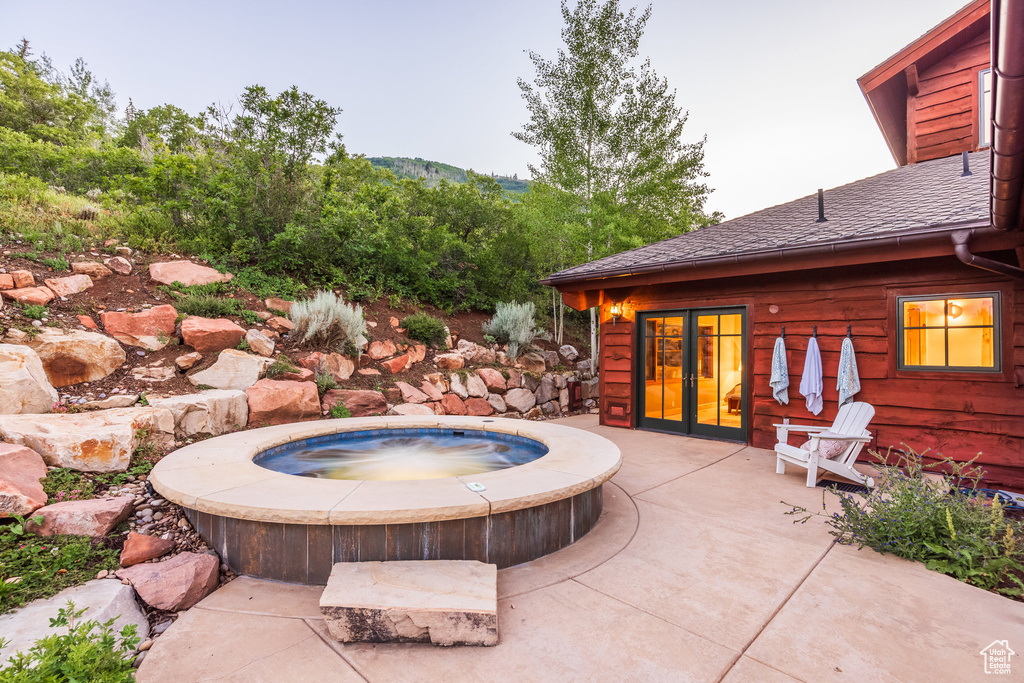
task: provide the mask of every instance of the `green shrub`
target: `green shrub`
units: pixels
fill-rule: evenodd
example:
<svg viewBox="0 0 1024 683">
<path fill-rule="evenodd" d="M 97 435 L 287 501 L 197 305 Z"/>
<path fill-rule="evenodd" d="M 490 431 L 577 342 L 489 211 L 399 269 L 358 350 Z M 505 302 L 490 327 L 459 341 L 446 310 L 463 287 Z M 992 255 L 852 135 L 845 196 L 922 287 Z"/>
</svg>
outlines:
<svg viewBox="0 0 1024 683">
<path fill-rule="evenodd" d="M 498 303 L 495 314 L 490 321 L 483 324 L 483 332 L 498 341 L 507 345 L 507 354 L 510 359 L 515 360 L 523 349 L 531 343 L 536 336 L 535 321 L 535 306 L 532 302 L 528 302 L 520 304 L 514 301 L 509 303 Z"/>
<path fill-rule="evenodd" d="M 62 257 L 55 258 L 45 258 L 40 261 L 54 271 L 63 272 L 70 270 L 70 265 L 68 261 Z"/>
<path fill-rule="evenodd" d="M 18 653 L 10 658 L 8 666 L 0 671 L 1 680 L 11 683 L 61 683 L 65 682 L 114 683 L 131 683 L 134 679 L 133 654 L 140 641 L 135 624 L 128 624 L 116 635 L 113 630 L 114 618 L 100 624 L 94 620 L 80 621 L 85 609 L 75 611 L 73 603 L 69 601 L 67 607 L 59 610 L 57 618 L 51 620 L 50 627 L 58 630 L 54 634 L 38 640 L 27 653 Z"/>
<path fill-rule="evenodd" d="M 44 305 L 28 304 L 23 306 L 22 311 L 22 315 L 27 318 L 39 320 L 47 316 L 47 310 Z"/>
<path fill-rule="evenodd" d="M 330 409 L 330 417 L 336 419 L 349 418 L 352 416 L 350 411 L 342 404 L 337 404 Z"/>
<path fill-rule="evenodd" d="M 801 515 L 800 523 L 821 515 L 840 544 L 855 545 L 925 563 L 927 567 L 984 589 L 1011 595 L 1024 595 L 1020 573 L 1024 573 L 1024 522 L 1006 518 L 998 501 L 988 504 L 976 491 L 982 473 L 968 464 L 945 459 L 925 467 L 920 455 L 908 448 L 895 466 L 879 465 L 881 473 L 876 486 L 863 496 L 837 492 L 842 513 L 809 513 L 806 508 L 795 506 L 786 514 Z M 937 478 L 923 477 L 927 467 L 946 467 L 950 472 Z"/>
<path fill-rule="evenodd" d="M 84 536 L 60 536 L 42 537 L 26 531 L 24 518 L 16 516 L 14 520 L 0 527 L 0 614 L 37 599 L 49 597 L 68 587 L 80 584 L 92 578 L 100 569 L 115 569 L 118 565 L 118 550 L 108 547 L 106 539 L 94 539 Z"/>
<path fill-rule="evenodd" d="M 337 389 L 338 385 L 336 381 L 332 375 L 328 373 L 324 373 L 316 372 L 314 380 L 317 386 L 319 395 L 322 398 L 325 393 L 330 390 Z"/>
<path fill-rule="evenodd" d="M 447 327 L 443 321 L 423 312 L 405 317 L 400 324 L 405 329 L 408 337 L 432 346 L 439 346 L 444 344 L 447 337 Z"/>
<path fill-rule="evenodd" d="M 238 343 L 235 348 L 241 351 L 250 351 L 250 346 L 248 342 L 244 337 Z"/>
<path fill-rule="evenodd" d="M 289 315 L 295 326 L 295 332 L 300 341 L 314 346 L 343 352 L 352 348 L 361 349 L 366 342 L 366 326 L 361 306 L 346 304 L 340 296 L 328 291 L 321 291 L 311 299 L 297 301 L 292 305 Z"/>
<path fill-rule="evenodd" d="M 206 294 L 197 294 L 193 295 L 187 295 L 177 300 L 174 304 L 178 311 L 183 314 L 209 318 L 218 318 L 237 315 L 244 309 L 244 301 L 226 298 L 222 298 Z"/>
<path fill-rule="evenodd" d="M 289 357 L 282 353 L 266 370 L 265 377 L 272 378 L 287 373 L 297 373 L 300 369 L 292 363 Z"/>
</svg>

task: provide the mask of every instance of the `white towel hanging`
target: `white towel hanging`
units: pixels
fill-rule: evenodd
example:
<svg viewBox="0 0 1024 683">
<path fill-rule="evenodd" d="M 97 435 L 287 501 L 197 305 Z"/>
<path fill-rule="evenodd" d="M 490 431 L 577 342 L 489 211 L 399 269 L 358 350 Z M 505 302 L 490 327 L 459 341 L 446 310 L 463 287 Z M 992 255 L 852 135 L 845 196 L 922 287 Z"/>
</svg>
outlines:
<svg viewBox="0 0 1024 683">
<path fill-rule="evenodd" d="M 773 392 L 773 396 L 778 403 L 785 405 L 789 402 L 788 392 L 789 378 L 784 338 L 780 336 L 776 340 L 772 358 L 772 363 L 770 383 Z"/>
<path fill-rule="evenodd" d="M 837 389 L 839 393 L 839 405 L 841 406 L 852 401 L 855 394 L 861 389 L 853 344 L 849 336 L 843 340 L 837 377 Z"/>
<path fill-rule="evenodd" d="M 821 356 L 816 339 L 812 336 L 809 340 L 803 373 L 800 385 L 800 393 L 805 397 L 807 410 L 815 415 L 819 414 L 823 407 L 822 392 L 823 388 Z"/>
</svg>

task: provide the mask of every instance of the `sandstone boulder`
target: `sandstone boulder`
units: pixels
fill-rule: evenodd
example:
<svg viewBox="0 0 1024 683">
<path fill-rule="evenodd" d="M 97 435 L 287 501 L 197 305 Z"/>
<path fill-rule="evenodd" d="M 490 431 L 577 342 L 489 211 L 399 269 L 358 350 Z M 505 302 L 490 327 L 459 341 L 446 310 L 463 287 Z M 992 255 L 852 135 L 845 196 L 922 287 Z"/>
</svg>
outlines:
<svg viewBox="0 0 1024 683">
<path fill-rule="evenodd" d="M 536 404 L 536 397 L 533 391 L 523 388 L 509 390 L 505 395 L 505 402 L 508 408 L 520 413 L 526 413 L 532 409 Z"/>
<path fill-rule="evenodd" d="M 14 270 L 10 272 L 13 281 L 14 288 L 25 288 L 34 286 L 35 282 L 34 276 L 30 271 L 24 270 Z"/>
<path fill-rule="evenodd" d="M 489 394 L 486 383 L 476 374 L 471 374 L 467 376 L 467 383 L 466 385 L 469 397 L 484 398 Z"/>
<path fill-rule="evenodd" d="M 337 405 L 344 405 L 353 417 L 361 417 L 383 415 L 388 411 L 386 399 L 383 394 L 377 391 L 365 390 L 330 390 L 324 394 L 322 401 L 322 407 L 325 412 Z"/>
<path fill-rule="evenodd" d="M 270 339 L 257 329 L 249 329 L 245 335 L 245 339 L 251 350 L 264 357 L 269 357 L 273 355 L 275 347 L 275 342 Z"/>
<path fill-rule="evenodd" d="M 108 269 L 119 275 L 126 276 L 132 272 L 132 263 L 122 256 L 116 256 L 106 259 L 104 263 Z"/>
<path fill-rule="evenodd" d="M 192 436 L 198 434 L 220 435 L 242 428 L 248 424 L 248 399 L 246 393 L 240 390 L 215 390 L 193 394 L 150 399 L 150 406 L 169 410 L 173 415 L 175 435 L 179 437 Z"/>
<path fill-rule="evenodd" d="M 599 380 L 597 377 L 581 381 L 581 394 L 583 399 L 599 398 Z"/>
<path fill-rule="evenodd" d="M 126 354 L 120 345 L 112 339 L 102 334 L 77 330 L 64 331 L 56 328 L 47 328 L 39 334 L 24 343 L 37 352 L 50 383 L 55 386 L 63 386 L 98 380 L 108 376 L 126 361 Z"/>
<path fill-rule="evenodd" d="M 192 263 L 188 261 L 176 261 L 150 264 L 149 271 L 151 279 L 158 283 L 168 285 L 178 282 L 185 286 L 200 285 L 230 281 L 234 276 L 229 273 L 222 274 L 212 268 Z"/>
<path fill-rule="evenodd" d="M 195 366 L 195 364 L 202 360 L 203 355 L 197 352 L 193 352 L 179 356 L 175 359 L 175 364 L 178 369 L 185 372 Z"/>
<path fill-rule="evenodd" d="M 0 273 L 0 290 L 8 290 L 14 288 L 14 283 L 13 276 L 7 273 Z M 0 307 L 2 307 L 2 303 L 0 303 Z"/>
<path fill-rule="evenodd" d="M 355 362 L 339 353 L 328 353 L 314 352 L 299 360 L 299 364 L 303 367 L 319 374 L 327 374 L 333 377 L 336 381 L 341 382 L 348 380 L 355 370 Z"/>
<path fill-rule="evenodd" d="M 16 515 L 26 516 L 46 504 L 47 496 L 40 482 L 47 472 L 45 463 L 40 455 L 31 449 L 17 445 L 0 443 L 0 518 Z"/>
<path fill-rule="evenodd" d="M 552 370 L 559 364 L 560 360 L 557 352 L 553 351 L 544 351 L 540 354 L 543 356 L 547 370 Z"/>
<path fill-rule="evenodd" d="M 95 537 L 105 536 L 119 524 L 130 516 L 133 510 L 133 498 L 128 496 L 58 502 L 37 509 L 26 525 L 26 529 L 41 536 L 66 535 L 75 535 Z"/>
<path fill-rule="evenodd" d="M 421 384 L 420 389 L 428 398 L 431 401 L 440 401 L 444 393 L 438 389 L 435 385 L 425 379 Z"/>
<path fill-rule="evenodd" d="M 435 356 L 434 359 L 435 364 L 441 369 L 462 369 L 465 365 L 465 358 L 457 353 L 449 353 L 445 354 L 440 354 Z"/>
<path fill-rule="evenodd" d="M 76 262 L 71 264 L 73 273 L 85 275 L 95 278 L 101 278 L 109 276 L 113 274 L 109 268 L 102 264 L 95 262 Z"/>
<path fill-rule="evenodd" d="M 494 409 L 488 401 L 484 398 L 469 398 L 465 403 L 467 414 L 471 416 L 486 416 L 494 413 Z"/>
<path fill-rule="evenodd" d="M 145 441 L 160 445 L 173 443 L 174 420 L 171 412 L 163 408 L 143 407 L 115 409 L 73 414 L 25 415 L 0 415 L 0 437 L 8 443 L 24 445 L 39 453 L 48 465 L 89 472 L 121 472 L 128 467 L 133 450 Z"/>
<path fill-rule="evenodd" d="M 44 283 L 56 296 L 67 297 L 85 291 L 93 286 L 92 280 L 88 275 L 81 274 L 60 278 L 45 279 Z"/>
<path fill-rule="evenodd" d="M 233 349 L 226 349 L 220 353 L 215 363 L 208 368 L 189 376 L 189 381 L 196 386 L 205 385 L 220 389 L 227 389 L 244 390 L 256 383 L 271 363 L 270 359 L 257 356 Z"/>
<path fill-rule="evenodd" d="M 467 409 L 465 404 L 460 397 L 452 393 L 444 395 L 440 403 L 444 409 L 446 414 L 451 415 L 467 415 Z"/>
<path fill-rule="evenodd" d="M 469 392 L 466 382 L 463 378 L 463 375 L 458 373 L 453 373 L 450 377 L 449 387 L 451 392 L 460 398 L 465 399 L 469 397 Z"/>
<path fill-rule="evenodd" d="M 294 302 L 279 298 L 273 297 L 265 300 L 265 306 L 270 310 L 279 311 L 288 314 Z"/>
<path fill-rule="evenodd" d="M 538 374 L 542 374 L 548 369 L 543 355 L 537 352 L 530 352 L 521 355 L 517 360 L 517 367 L 527 372 Z"/>
<path fill-rule="evenodd" d="M 393 356 L 397 353 L 397 349 L 394 343 L 389 340 L 371 342 L 368 349 L 367 354 L 372 360 L 381 360 Z"/>
<path fill-rule="evenodd" d="M 121 567 L 127 567 L 160 557 L 174 549 L 176 543 L 170 539 L 164 539 L 159 537 L 129 532 L 119 559 Z"/>
<path fill-rule="evenodd" d="M 268 319 L 266 323 L 270 328 L 281 334 L 284 334 L 294 329 L 294 324 L 286 318 L 278 316 L 275 316 Z"/>
<path fill-rule="evenodd" d="M 569 404 L 569 392 L 567 388 L 563 388 L 559 390 L 558 400 L 560 411 L 564 411 L 568 410 Z"/>
<path fill-rule="evenodd" d="M 214 319 L 195 316 L 190 316 L 181 323 L 181 332 L 184 343 L 192 347 L 199 353 L 213 353 L 236 347 L 246 333 L 244 329 L 228 319 Z"/>
<path fill-rule="evenodd" d="M 273 379 L 299 381 L 315 381 L 315 374 L 313 371 L 306 368 L 298 368 L 293 372 L 284 372 L 274 377 Z"/>
<path fill-rule="evenodd" d="M 390 410 L 390 414 L 399 415 L 434 415 L 435 413 L 431 407 L 423 404 L 411 404 L 406 403 L 402 404 L 396 405 Z"/>
<path fill-rule="evenodd" d="M 26 287 L 2 291 L 3 296 L 24 305 L 45 305 L 54 299 L 54 294 L 48 287 Z"/>
<path fill-rule="evenodd" d="M 421 344 L 414 344 L 408 351 L 411 363 L 416 363 L 421 362 L 425 359 L 426 351 L 426 346 Z"/>
<path fill-rule="evenodd" d="M 571 345 L 565 344 L 560 347 L 558 353 L 566 360 L 570 362 L 574 361 L 578 358 L 579 354 L 576 348 Z"/>
<path fill-rule="evenodd" d="M 95 321 L 91 316 L 83 315 L 78 315 L 77 318 L 82 326 L 88 329 L 97 331 L 98 327 Z"/>
<path fill-rule="evenodd" d="M 139 564 L 116 571 L 116 576 L 129 582 L 144 602 L 157 609 L 172 611 L 177 611 L 190 608 L 211 592 L 216 586 L 218 581 L 219 559 L 211 555 L 186 552 L 161 562 Z"/>
<path fill-rule="evenodd" d="M 87 402 L 82 406 L 87 410 L 102 410 L 114 408 L 124 408 L 134 405 L 140 398 L 140 394 L 117 394 L 106 398 Z"/>
<path fill-rule="evenodd" d="M 58 394 L 49 381 L 41 361 L 35 351 L 26 346 L 9 344 L 0 344 L 0 415 L 45 413 L 50 411 L 59 398 Z"/>
<path fill-rule="evenodd" d="M 393 374 L 397 374 L 404 371 L 410 367 L 412 363 L 410 356 L 407 353 L 383 362 L 382 365 L 387 368 Z"/>
<path fill-rule="evenodd" d="M 508 380 L 506 382 L 507 389 L 520 388 L 522 385 L 522 374 L 519 370 L 513 369 L 508 370 L 509 376 Z"/>
<path fill-rule="evenodd" d="M 496 355 L 494 350 L 464 339 L 460 339 L 456 346 L 457 352 L 464 357 L 466 361 L 476 364 L 487 364 L 494 363 L 496 359 Z"/>
<path fill-rule="evenodd" d="M 548 374 L 542 377 L 540 385 L 536 392 L 537 404 L 543 404 L 557 398 L 558 392 L 554 378 Z"/>
<path fill-rule="evenodd" d="M 101 312 L 101 320 L 107 333 L 124 344 L 157 351 L 166 345 L 174 334 L 177 315 L 176 309 L 170 305 L 161 305 L 138 313 L 121 312 Z"/>
<path fill-rule="evenodd" d="M 118 633 L 126 626 L 132 624 L 136 625 L 136 634 L 145 641 L 150 633 L 148 619 L 136 600 L 133 588 L 118 581 L 102 579 L 89 581 L 83 584 L 68 588 L 47 599 L 36 600 L 19 609 L 0 616 L 0 631 L 8 641 L 6 647 L 0 649 L 0 660 L 5 662 L 16 652 L 26 653 L 38 640 L 55 634 L 56 630 L 50 626 L 50 620 L 57 618 L 59 610 L 66 607 L 69 601 L 74 603 L 76 609 L 85 610 L 81 621 L 92 620 L 102 623 L 112 619 L 114 632 Z"/>
<path fill-rule="evenodd" d="M 421 404 L 426 402 L 431 399 L 427 394 L 412 386 L 405 382 L 396 382 L 396 387 L 398 387 L 402 394 L 403 401 L 407 403 Z"/>
<path fill-rule="evenodd" d="M 498 371 L 492 368 L 481 368 L 477 370 L 477 374 L 484 383 L 489 393 L 504 393 L 507 388 L 506 381 L 503 375 Z"/>
<path fill-rule="evenodd" d="M 257 382 L 246 390 L 249 407 L 249 425 L 264 426 L 319 419 L 321 412 L 320 402 L 316 384 L 312 382 L 301 382 L 264 379 Z"/>
<path fill-rule="evenodd" d="M 504 398 L 501 394 L 492 393 L 488 395 L 487 400 L 496 413 L 506 413 L 507 407 Z"/>
<path fill-rule="evenodd" d="M 131 374 L 133 379 L 147 383 L 167 381 L 176 376 L 176 372 L 174 368 L 163 365 L 162 361 L 158 361 L 148 366 L 140 366 L 132 369 Z"/>
</svg>

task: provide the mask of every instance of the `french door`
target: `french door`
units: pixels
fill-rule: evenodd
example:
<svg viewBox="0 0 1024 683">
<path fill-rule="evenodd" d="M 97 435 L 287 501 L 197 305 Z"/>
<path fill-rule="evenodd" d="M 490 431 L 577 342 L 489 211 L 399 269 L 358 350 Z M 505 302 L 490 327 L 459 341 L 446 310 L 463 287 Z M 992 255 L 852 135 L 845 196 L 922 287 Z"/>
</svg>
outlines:
<svg viewBox="0 0 1024 683">
<path fill-rule="evenodd" d="M 746 313 L 744 308 L 717 308 L 648 312 L 638 313 L 638 382 L 639 389 L 638 427 L 745 441 L 748 394 L 743 364 L 746 353 Z"/>
</svg>

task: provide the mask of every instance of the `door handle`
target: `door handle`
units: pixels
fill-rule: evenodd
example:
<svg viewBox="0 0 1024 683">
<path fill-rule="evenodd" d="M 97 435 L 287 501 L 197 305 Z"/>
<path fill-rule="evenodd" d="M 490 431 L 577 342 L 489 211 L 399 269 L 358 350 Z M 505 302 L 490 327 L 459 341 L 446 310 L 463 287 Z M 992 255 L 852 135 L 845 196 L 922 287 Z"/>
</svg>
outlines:
<svg viewBox="0 0 1024 683">
<path fill-rule="evenodd" d="M 690 389 L 694 387 L 695 375 L 691 374 L 689 378 L 690 385 Z"/>
</svg>

